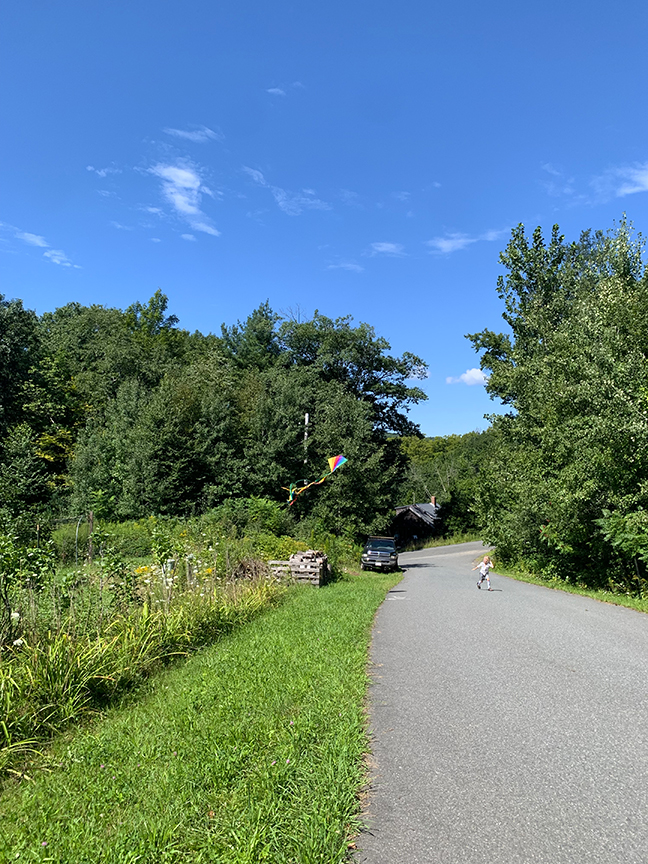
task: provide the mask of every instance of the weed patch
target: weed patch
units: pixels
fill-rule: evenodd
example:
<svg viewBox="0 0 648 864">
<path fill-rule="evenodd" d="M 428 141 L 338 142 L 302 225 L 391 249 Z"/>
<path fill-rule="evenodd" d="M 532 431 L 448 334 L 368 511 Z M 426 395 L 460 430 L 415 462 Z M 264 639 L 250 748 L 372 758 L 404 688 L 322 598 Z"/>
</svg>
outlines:
<svg viewBox="0 0 648 864">
<path fill-rule="evenodd" d="M 374 612 L 399 575 L 352 574 L 320 590 L 300 585 L 289 590 L 284 602 L 219 643 L 156 676 L 147 695 L 136 703 L 110 711 L 106 718 L 66 741 L 58 739 L 50 753 L 50 774 L 36 773 L 32 782 L 9 780 L 4 791 L 1 850 L 5 860 L 124 864 L 136 861 L 140 864 L 218 862 L 222 864 L 338 864 L 346 859 L 350 838 L 357 827 L 358 797 L 366 739 L 363 705 L 367 683 L 367 649 Z"/>
</svg>

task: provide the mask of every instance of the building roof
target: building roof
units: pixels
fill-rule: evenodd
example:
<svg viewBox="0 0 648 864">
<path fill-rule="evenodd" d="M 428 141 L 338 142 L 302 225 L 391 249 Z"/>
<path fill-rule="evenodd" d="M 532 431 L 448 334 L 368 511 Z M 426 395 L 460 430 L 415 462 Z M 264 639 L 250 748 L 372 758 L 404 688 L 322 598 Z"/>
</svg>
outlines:
<svg viewBox="0 0 648 864">
<path fill-rule="evenodd" d="M 394 508 L 397 515 L 408 511 L 415 517 L 420 519 L 430 527 L 434 526 L 437 516 L 438 506 L 430 503 L 419 503 L 415 504 Z"/>
</svg>

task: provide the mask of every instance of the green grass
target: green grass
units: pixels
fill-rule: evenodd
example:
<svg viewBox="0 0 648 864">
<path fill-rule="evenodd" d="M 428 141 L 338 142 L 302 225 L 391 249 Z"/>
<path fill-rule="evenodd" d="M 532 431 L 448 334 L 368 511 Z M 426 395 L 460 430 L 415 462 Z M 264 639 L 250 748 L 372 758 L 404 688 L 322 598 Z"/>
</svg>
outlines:
<svg viewBox="0 0 648 864">
<path fill-rule="evenodd" d="M 496 574 L 500 574 L 516 580 L 538 585 L 548 588 L 589 597 L 598 601 L 626 607 L 648 614 L 648 597 L 639 597 L 635 595 L 619 593 L 603 589 L 592 589 L 583 584 L 568 582 L 558 578 L 545 578 L 532 573 L 519 567 L 508 566 L 498 562 L 496 566 Z"/>
<path fill-rule="evenodd" d="M 268 611 L 226 639 L 157 676 L 143 700 L 112 711 L 90 729 L 58 742 L 50 752 L 50 773 L 38 772 L 31 782 L 8 781 L 0 803 L 2 813 L 0 845 L 1 861 L 46 861 L 61 864 L 141 864 L 218 862 L 222 864 L 330 864 L 346 860 L 348 842 L 358 824 L 358 790 L 362 780 L 362 757 L 367 748 L 364 708 L 367 682 L 367 649 L 374 612 L 400 575 L 356 574 L 321 589 L 299 586 L 290 590 L 284 604 Z"/>
<path fill-rule="evenodd" d="M 35 748 L 64 728 L 114 702 L 159 668 L 162 663 L 212 643 L 250 620 L 270 605 L 280 602 L 286 589 L 274 581 L 259 580 L 253 583 L 247 580 L 240 584 L 203 584 L 195 590 L 177 594 L 167 608 L 165 604 L 152 611 L 149 604 L 109 620 L 101 633 L 75 633 L 69 629 L 42 634 L 33 642 L 23 641 L 20 646 L 8 648 L 0 653 L 0 772 L 21 773 L 25 759 L 31 756 Z"/>
</svg>

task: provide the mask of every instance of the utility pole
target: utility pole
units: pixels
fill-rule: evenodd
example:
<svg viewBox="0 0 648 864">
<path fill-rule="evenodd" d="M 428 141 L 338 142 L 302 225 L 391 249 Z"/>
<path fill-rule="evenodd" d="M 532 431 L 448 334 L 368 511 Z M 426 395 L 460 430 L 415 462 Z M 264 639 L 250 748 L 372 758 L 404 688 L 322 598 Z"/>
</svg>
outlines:
<svg viewBox="0 0 648 864">
<path fill-rule="evenodd" d="M 304 440 L 304 466 L 307 462 L 307 449 L 308 437 L 309 415 L 308 411 L 305 415 Z"/>
</svg>

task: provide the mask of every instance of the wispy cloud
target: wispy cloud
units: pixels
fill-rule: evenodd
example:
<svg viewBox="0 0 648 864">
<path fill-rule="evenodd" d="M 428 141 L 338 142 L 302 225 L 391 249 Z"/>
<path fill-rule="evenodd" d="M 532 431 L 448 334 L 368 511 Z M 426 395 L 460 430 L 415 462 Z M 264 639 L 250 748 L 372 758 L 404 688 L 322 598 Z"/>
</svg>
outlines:
<svg viewBox="0 0 648 864">
<path fill-rule="evenodd" d="M 91 165 L 86 166 L 87 171 L 95 173 L 99 176 L 103 178 L 111 174 L 118 174 L 122 173 L 122 170 L 118 168 L 110 166 L 108 167 L 99 169 Z"/>
<path fill-rule="evenodd" d="M 371 244 L 369 255 L 372 257 L 379 255 L 383 255 L 391 257 L 403 257 L 405 254 L 403 245 L 398 243 L 388 242 L 375 242 Z"/>
<path fill-rule="evenodd" d="M 159 238 L 154 237 L 150 238 L 151 242 L 156 243 L 160 243 L 161 241 L 161 239 Z"/>
<path fill-rule="evenodd" d="M 224 134 L 219 130 L 215 131 L 205 126 L 200 126 L 195 129 L 185 130 L 173 128 L 166 128 L 162 131 L 168 135 L 190 141 L 194 143 L 206 143 L 212 140 L 217 141 L 224 141 Z"/>
<path fill-rule="evenodd" d="M 352 272 L 363 272 L 365 268 L 353 261 L 343 260 L 338 263 L 328 265 L 326 268 L 328 270 L 343 269 Z"/>
<path fill-rule="evenodd" d="M 575 194 L 575 181 L 573 177 L 566 176 L 564 172 L 549 162 L 541 164 L 542 170 L 550 175 L 550 179 L 542 180 L 542 184 L 549 195 L 553 197 L 565 197 L 572 198 Z"/>
<path fill-rule="evenodd" d="M 614 197 L 623 197 L 636 193 L 648 191 L 648 162 L 634 164 L 630 166 L 622 166 L 610 168 L 606 172 L 592 179 L 591 184 L 599 195 L 607 199 Z"/>
<path fill-rule="evenodd" d="M 283 97 L 287 96 L 287 92 L 289 89 L 306 90 L 305 85 L 300 81 L 293 81 L 290 85 L 274 86 L 266 89 L 267 93 L 274 96 Z"/>
<path fill-rule="evenodd" d="M 213 236 L 219 236 L 220 232 L 211 224 L 211 220 L 201 209 L 202 195 L 207 194 L 213 197 L 212 191 L 204 184 L 198 167 L 187 160 L 180 160 L 175 163 L 158 163 L 147 171 L 161 181 L 161 189 L 163 198 L 169 203 L 177 215 L 188 223 L 193 230 L 209 234 Z"/>
<path fill-rule="evenodd" d="M 52 261 L 52 263 L 66 267 L 73 267 L 72 262 L 70 261 L 62 250 L 50 249 L 43 253 L 45 257 Z"/>
<path fill-rule="evenodd" d="M 116 221 L 111 221 L 110 223 L 112 227 L 113 227 L 119 230 L 131 231 L 134 228 L 127 226 L 126 226 Z"/>
<path fill-rule="evenodd" d="M 393 197 L 401 201 L 405 202 L 411 197 L 411 193 L 404 191 L 400 191 L 392 193 Z"/>
<path fill-rule="evenodd" d="M 498 240 L 508 233 L 509 228 L 496 230 L 489 230 L 479 235 L 473 236 L 464 233 L 456 232 L 450 232 L 443 236 L 438 236 L 424 243 L 429 247 L 434 254 L 449 254 L 466 248 L 475 243 L 482 241 L 492 242 Z"/>
<path fill-rule="evenodd" d="M 562 176 L 562 172 L 556 168 L 550 163 L 545 163 L 541 164 L 542 171 L 543 170 L 553 176 L 559 177 Z"/>
<path fill-rule="evenodd" d="M 450 376 L 446 378 L 446 384 L 456 384 L 461 383 L 469 386 L 482 385 L 486 383 L 488 379 L 484 374 L 480 368 L 471 368 L 457 377 Z"/>
<path fill-rule="evenodd" d="M 196 237 L 192 234 L 186 233 L 181 235 L 181 238 L 187 241 L 194 242 L 196 242 Z"/>
<path fill-rule="evenodd" d="M 27 232 L 17 231 L 14 236 L 18 239 L 35 246 L 40 247 L 49 247 L 49 245 L 43 237 Z"/>
<path fill-rule="evenodd" d="M 360 202 L 358 193 L 346 189 L 342 189 L 339 194 L 340 198 L 345 205 L 348 206 L 362 209 L 363 206 Z"/>
<path fill-rule="evenodd" d="M 479 239 L 462 233 L 450 233 L 442 237 L 436 237 L 426 242 L 426 245 L 435 252 L 443 254 L 448 254 L 463 249 L 476 242 Z"/>
<path fill-rule="evenodd" d="M 0 222 L 0 231 L 5 234 L 30 246 L 47 249 L 42 255 L 50 261 L 61 266 L 77 269 L 82 269 L 79 265 L 73 264 L 62 250 L 52 249 L 50 245 L 44 237 L 33 233 L 24 231 L 10 224 Z"/>
<path fill-rule="evenodd" d="M 315 197 L 315 191 L 311 189 L 304 189 L 300 192 L 294 193 L 277 186 L 268 183 L 261 171 L 243 165 L 243 171 L 258 185 L 269 190 L 273 196 L 279 208 L 285 213 L 292 216 L 300 215 L 305 210 L 331 210 L 331 205 Z"/>
</svg>

